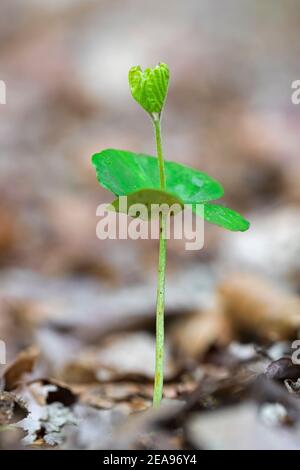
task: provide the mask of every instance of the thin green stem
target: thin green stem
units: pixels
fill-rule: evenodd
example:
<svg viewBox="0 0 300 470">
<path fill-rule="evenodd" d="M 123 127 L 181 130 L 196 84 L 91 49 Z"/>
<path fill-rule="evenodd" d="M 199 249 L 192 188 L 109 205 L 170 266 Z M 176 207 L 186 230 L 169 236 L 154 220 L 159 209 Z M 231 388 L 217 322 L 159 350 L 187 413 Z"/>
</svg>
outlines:
<svg viewBox="0 0 300 470">
<path fill-rule="evenodd" d="M 160 213 L 159 226 L 160 233 L 159 240 L 159 250 L 158 273 L 157 289 L 156 312 L 156 351 L 155 374 L 153 402 L 153 406 L 158 407 L 162 399 L 163 387 L 164 359 L 164 320 L 165 298 L 165 283 L 166 261 L 166 236 L 165 232 L 166 228 L 166 213 Z M 165 178 L 163 154 L 162 149 L 160 120 L 153 120 L 156 138 L 157 153 L 160 178 L 161 189 L 165 189 Z"/>
<path fill-rule="evenodd" d="M 156 144 L 158 161 L 160 178 L 160 183 L 161 189 L 163 189 L 164 190 L 166 185 L 165 178 L 164 163 L 162 147 L 161 134 L 161 125 L 160 118 L 156 118 L 158 119 L 153 119 L 153 122 L 155 130 Z"/>
</svg>

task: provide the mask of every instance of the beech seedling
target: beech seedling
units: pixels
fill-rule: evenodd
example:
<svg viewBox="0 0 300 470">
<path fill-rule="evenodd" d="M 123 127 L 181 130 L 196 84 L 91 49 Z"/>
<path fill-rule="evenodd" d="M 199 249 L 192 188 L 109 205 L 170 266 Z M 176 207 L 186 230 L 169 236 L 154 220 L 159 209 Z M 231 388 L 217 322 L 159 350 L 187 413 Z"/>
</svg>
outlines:
<svg viewBox="0 0 300 470">
<path fill-rule="evenodd" d="M 143 71 L 140 66 L 132 67 L 129 72 L 129 84 L 132 96 L 150 117 L 154 128 L 156 144 L 157 157 L 134 153 L 129 151 L 113 149 L 107 149 L 93 155 L 92 162 L 95 168 L 98 181 L 104 188 L 112 192 L 117 198 L 112 204 L 118 211 L 118 197 L 128 196 L 129 206 L 141 200 L 149 206 L 158 201 L 171 205 L 175 201 L 182 205 L 189 204 L 192 208 L 193 212 L 211 223 L 232 231 L 246 231 L 249 227 L 249 222 L 234 210 L 210 202 L 223 196 L 224 192 L 221 184 L 210 176 L 200 171 L 172 161 L 165 161 L 163 155 L 161 129 L 161 123 L 162 113 L 167 96 L 169 81 L 169 67 L 165 64 L 160 62 L 154 69 L 148 68 Z M 163 387 L 164 336 L 165 284 L 166 260 L 166 213 L 162 211 L 159 215 L 159 253 L 156 310 L 156 347 L 155 372 L 153 402 L 154 406 L 159 406 L 162 397 Z"/>
</svg>

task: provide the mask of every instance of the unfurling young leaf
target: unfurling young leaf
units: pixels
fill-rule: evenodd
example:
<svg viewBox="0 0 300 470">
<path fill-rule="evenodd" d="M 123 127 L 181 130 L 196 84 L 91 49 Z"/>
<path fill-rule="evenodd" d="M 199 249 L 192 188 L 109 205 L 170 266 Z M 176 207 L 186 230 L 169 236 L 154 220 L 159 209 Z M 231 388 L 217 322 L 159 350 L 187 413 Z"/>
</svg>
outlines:
<svg viewBox="0 0 300 470">
<path fill-rule="evenodd" d="M 128 78 L 131 92 L 133 97 L 143 108 L 145 110 L 152 115 L 155 114 L 160 114 L 163 108 L 167 93 L 169 80 L 169 70 L 167 65 L 163 63 L 159 63 L 154 69 L 148 68 L 143 71 L 140 66 L 135 66 L 130 69 Z"/>
</svg>

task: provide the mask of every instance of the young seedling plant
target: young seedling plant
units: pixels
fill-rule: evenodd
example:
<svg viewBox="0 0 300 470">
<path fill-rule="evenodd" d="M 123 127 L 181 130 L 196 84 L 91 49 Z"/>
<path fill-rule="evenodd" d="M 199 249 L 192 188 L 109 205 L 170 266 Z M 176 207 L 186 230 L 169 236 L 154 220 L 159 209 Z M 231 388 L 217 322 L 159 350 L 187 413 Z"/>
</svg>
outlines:
<svg viewBox="0 0 300 470">
<path fill-rule="evenodd" d="M 109 190 L 118 198 L 112 203 L 116 211 L 119 209 L 119 198 L 126 195 L 130 205 L 141 202 L 145 203 L 148 207 L 152 204 L 163 203 L 171 206 L 175 201 L 181 205 L 187 204 L 191 206 L 194 213 L 211 223 L 232 231 L 246 231 L 249 227 L 249 222 L 232 209 L 209 202 L 217 199 L 223 196 L 224 192 L 220 183 L 206 174 L 195 169 L 170 161 L 165 161 L 163 155 L 161 129 L 161 123 L 162 113 L 168 91 L 169 77 L 169 67 L 165 64 L 160 62 L 154 69 L 148 68 L 143 71 L 140 66 L 133 66 L 129 72 L 129 84 L 132 96 L 142 108 L 146 111 L 152 122 L 155 134 L 157 157 L 121 150 L 107 149 L 92 156 L 92 163 L 95 168 L 98 181 L 104 188 Z M 161 402 L 163 390 L 164 332 L 165 287 L 166 257 L 166 212 L 162 211 L 159 215 L 159 250 L 156 313 L 156 348 L 153 405 L 158 406 Z"/>
</svg>

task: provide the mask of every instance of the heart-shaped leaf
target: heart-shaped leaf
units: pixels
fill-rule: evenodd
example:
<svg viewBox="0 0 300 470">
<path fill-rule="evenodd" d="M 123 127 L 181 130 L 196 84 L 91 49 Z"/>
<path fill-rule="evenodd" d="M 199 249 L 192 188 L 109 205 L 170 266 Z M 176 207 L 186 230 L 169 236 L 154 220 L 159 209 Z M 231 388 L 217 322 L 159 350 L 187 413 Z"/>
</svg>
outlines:
<svg viewBox="0 0 300 470">
<path fill-rule="evenodd" d="M 154 69 L 148 68 L 143 71 L 140 66 L 132 67 L 129 72 L 129 85 L 133 98 L 150 114 L 156 113 L 160 114 L 162 110 L 167 94 L 169 78 L 169 70 L 167 64 L 160 63 Z"/>
<path fill-rule="evenodd" d="M 147 220 L 157 218 L 161 210 L 166 216 L 171 210 L 171 215 L 177 215 L 183 208 L 183 203 L 180 199 L 165 191 L 152 189 L 143 189 L 125 196 L 121 196 L 111 203 L 111 204 L 117 212 L 125 213 L 133 217 L 138 217 L 143 220 Z"/>
<path fill-rule="evenodd" d="M 96 169 L 97 178 L 100 184 L 105 188 L 113 192 L 116 196 L 127 195 L 143 189 L 155 189 L 160 190 L 160 182 L 157 158 L 127 151 L 111 149 L 108 149 L 92 156 L 92 162 Z M 224 192 L 221 184 L 206 174 L 192 168 L 173 162 L 165 161 L 166 191 L 179 199 L 185 204 L 199 203 L 217 199 L 223 196 Z"/>
<path fill-rule="evenodd" d="M 204 217 L 205 220 L 211 223 L 222 227 L 232 231 L 245 231 L 249 229 L 250 223 L 240 215 L 240 214 L 233 210 L 220 205 L 204 203 L 204 215 L 203 211 L 197 210 L 197 205 L 193 205 L 193 211 L 197 214 Z"/>
</svg>

